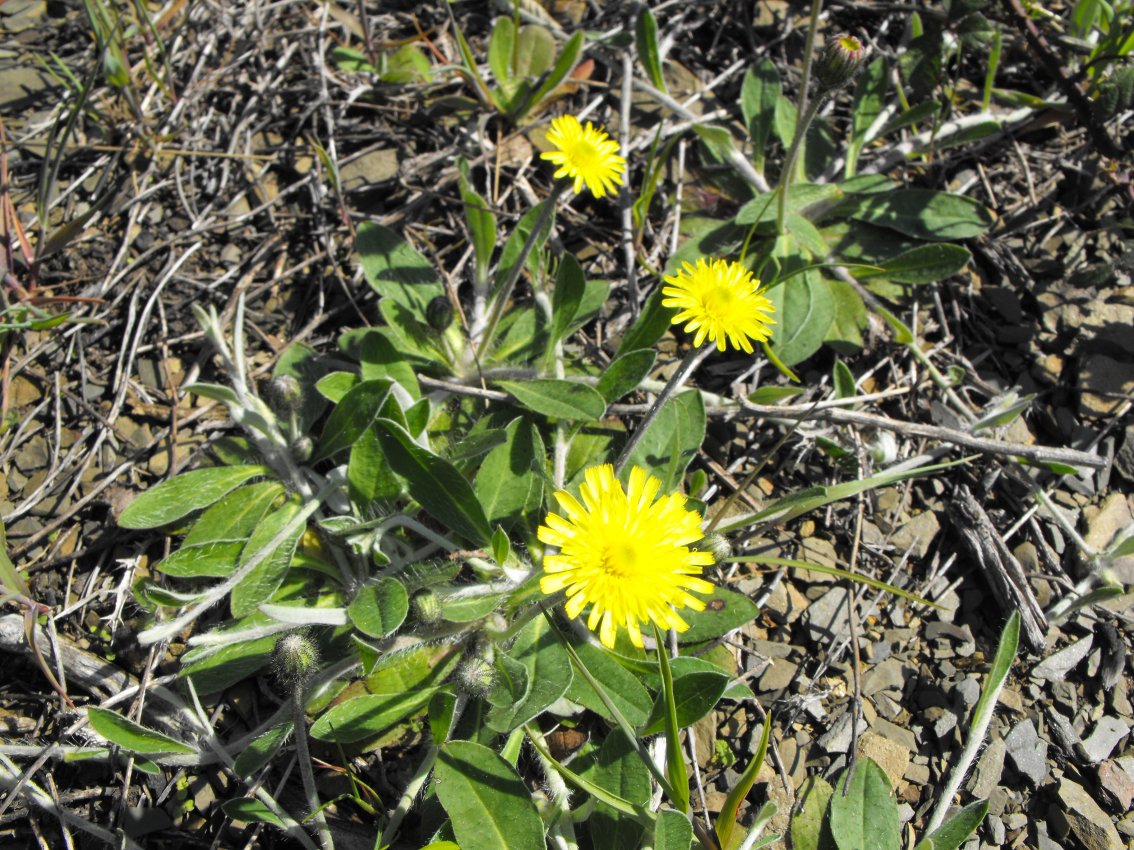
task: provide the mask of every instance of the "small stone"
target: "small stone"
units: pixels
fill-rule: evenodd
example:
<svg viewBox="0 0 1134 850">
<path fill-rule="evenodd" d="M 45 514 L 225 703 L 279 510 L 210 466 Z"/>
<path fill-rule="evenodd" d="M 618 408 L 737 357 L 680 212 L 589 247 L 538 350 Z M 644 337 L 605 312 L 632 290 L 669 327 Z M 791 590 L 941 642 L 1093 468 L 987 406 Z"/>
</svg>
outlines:
<svg viewBox="0 0 1134 850">
<path fill-rule="evenodd" d="M 899 658 L 891 657 L 882 662 L 866 673 L 862 682 L 862 693 L 866 696 L 872 696 L 880 691 L 887 690 L 901 692 L 907 678 L 908 670 Z"/>
<path fill-rule="evenodd" d="M 1033 677 L 1048 680 L 1063 680 L 1089 653 L 1093 643 L 1093 635 L 1089 635 L 1073 643 L 1061 650 L 1047 657 L 1030 672 Z"/>
<path fill-rule="evenodd" d="M 1004 739 L 1007 754 L 1016 770 L 1028 779 L 1034 787 L 1038 786 L 1048 772 L 1047 761 L 1048 744 L 1039 738 L 1033 721 L 1029 719 L 1017 724 Z"/>
<path fill-rule="evenodd" d="M 1081 415 L 1099 418 L 1112 416 L 1124 398 L 1134 394 L 1134 364 L 1125 359 L 1121 360 L 1102 354 L 1092 354 L 1084 359 L 1080 369 L 1079 382 L 1080 393 L 1079 410 Z"/>
<path fill-rule="evenodd" d="M 1004 743 L 1001 739 L 993 738 L 985 749 L 978 761 L 972 777 L 969 782 L 969 790 L 976 798 L 988 798 L 999 783 L 1003 770 L 1006 748 Z"/>
<path fill-rule="evenodd" d="M 903 778 L 912 785 L 921 786 L 925 786 L 929 785 L 931 776 L 930 770 L 927 764 L 910 763 L 907 767 Z"/>
<path fill-rule="evenodd" d="M 954 689 L 956 695 L 963 706 L 968 707 L 975 705 L 979 698 L 980 694 L 980 682 L 975 678 L 970 677 L 958 682 Z"/>
<path fill-rule="evenodd" d="M 913 732 L 908 729 L 879 717 L 872 720 L 870 726 L 870 730 L 902 746 L 912 752 L 918 749 L 917 741 Z"/>
<path fill-rule="evenodd" d="M 849 629 L 848 613 L 849 603 L 849 593 L 844 587 L 833 587 L 811 604 L 805 613 L 804 618 L 813 642 L 825 645 Z"/>
<path fill-rule="evenodd" d="M 1081 786 L 1064 777 L 1059 784 L 1058 795 L 1062 810 L 1071 832 L 1087 850 L 1123 850 L 1124 845 L 1113 823 L 1088 792 Z"/>
<path fill-rule="evenodd" d="M 1082 512 L 1087 524 L 1087 532 L 1084 537 L 1089 545 L 1100 551 L 1104 551 L 1117 535 L 1129 528 L 1134 523 L 1134 519 L 1129 502 L 1123 493 L 1115 492 L 1105 498 L 1099 507 L 1087 506 Z M 1126 584 L 1134 583 L 1134 556 L 1127 556 L 1113 560 L 1110 564 L 1110 569 L 1119 582 Z"/>
<path fill-rule="evenodd" d="M 849 749 L 852 740 L 851 717 L 850 712 L 844 712 L 832 725 L 826 733 L 819 737 L 817 743 L 827 754 L 835 754 L 846 753 Z"/>
<path fill-rule="evenodd" d="M 858 754 L 860 758 L 870 758 L 880 766 L 887 775 L 892 787 L 896 787 L 909 766 L 911 754 L 910 750 L 898 743 L 873 731 L 869 731 L 859 739 Z"/>
<path fill-rule="evenodd" d="M 1089 737 L 1083 741 L 1083 752 L 1088 761 L 1093 764 L 1100 762 L 1109 757 L 1121 740 L 1129 734 L 1131 725 L 1113 717 L 1105 716 L 1100 719 Z"/>
<path fill-rule="evenodd" d="M 1124 813 L 1129 811 L 1134 800 L 1134 778 L 1117 761 L 1109 760 L 1101 763 L 1097 768 L 1098 779 L 1102 793 L 1103 800 L 1108 803 L 1110 808 L 1117 813 Z"/>
<path fill-rule="evenodd" d="M 925 511 L 913 517 L 895 530 L 890 539 L 891 544 L 903 553 L 909 549 L 912 556 L 917 559 L 924 558 L 940 529 L 940 523 L 933 511 Z"/>
<path fill-rule="evenodd" d="M 392 149 L 379 149 L 363 155 L 343 165 L 340 170 L 341 183 L 345 191 L 354 191 L 367 188 L 398 176 L 399 163 L 397 150 Z"/>
<path fill-rule="evenodd" d="M 958 720 L 957 715 L 947 708 L 941 708 L 941 713 L 934 724 L 934 733 L 938 739 L 943 739 L 956 728 Z"/>
<path fill-rule="evenodd" d="M 1082 745 L 1080 737 L 1069 720 L 1050 706 L 1046 714 L 1050 736 L 1054 743 L 1063 751 L 1065 756 L 1072 757 Z"/>
<path fill-rule="evenodd" d="M 774 660 L 761 677 L 759 683 L 759 693 L 777 693 L 787 688 L 797 676 L 799 666 L 783 658 Z"/>
<path fill-rule="evenodd" d="M 1006 830 L 1002 819 L 998 817 L 991 817 L 986 820 L 985 827 L 986 833 L 992 846 L 999 848 L 1002 847 L 1006 840 Z"/>
</svg>

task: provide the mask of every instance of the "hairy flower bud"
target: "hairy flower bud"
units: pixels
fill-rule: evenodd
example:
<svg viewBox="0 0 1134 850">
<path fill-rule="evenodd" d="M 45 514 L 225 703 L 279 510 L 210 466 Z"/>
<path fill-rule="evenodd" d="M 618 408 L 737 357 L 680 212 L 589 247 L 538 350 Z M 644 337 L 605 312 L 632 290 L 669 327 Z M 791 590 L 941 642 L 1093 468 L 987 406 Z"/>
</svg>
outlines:
<svg viewBox="0 0 1134 850">
<path fill-rule="evenodd" d="M 319 662 L 319 653 L 314 643 L 305 631 L 299 630 L 282 635 L 276 642 L 272 658 L 272 670 L 285 689 L 298 691 L 304 688 L 318 668 Z"/>
<path fill-rule="evenodd" d="M 302 402 L 302 388 L 297 379 L 289 375 L 280 375 L 270 380 L 264 387 L 263 395 L 265 400 L 274 413 L 287 418 L 293 413 L 298 410 Z"/>
<path fill-rule="evenodd" d="M 455 311 L 449 298 L 443 294 L 432 299 L 426 307 L 426 321 L 432 329 L 439 333 L 448 329 L 453 322 Z"/>
<path fill-rule="evenodd" d="M 302 463 L 307 461 L 312 457 L 314 450 L 313 442 L 310 437 L 302 436 L 292 442 L 291 449 L 295 459 Z"/>
<path fill-rule="evenodd" d="M 441 603 L 436 593 L 428 588 L 423 588 L 414 593 L 411 602 L 411 607 L 416 620 L 425 625 L 434 625 L 440 621 L 442 616 Z"/>
<path fill-rule="evenodd" d="M 858 72 L 866 56 L 866 47 L 855 37 L 848 34 L 840 34 L 827 42 L 815 67 L 815 75 L 821 89 L 832 90 L 839 88 L 851 80 Z"/>
<path fill-rule="evenodd" d="M 695 544 L 694 547 L 697 551 L 707 552 L 713 555 L 715 563 L 721 563 L 728 559 L 732 554 L 732 547 L 730 542 L 724 535 L 717 532 L 711 532 Z"/>
<path fill-rule="evenodd" d="M 474 699 L 482 699 L 487 696 L 495 683 L 496 673 L 492 665 L 489 661 L 477 654 L 473 654 L 462 660 L 454 675 L 454 683 L 461 692 Z"/>
</svg>

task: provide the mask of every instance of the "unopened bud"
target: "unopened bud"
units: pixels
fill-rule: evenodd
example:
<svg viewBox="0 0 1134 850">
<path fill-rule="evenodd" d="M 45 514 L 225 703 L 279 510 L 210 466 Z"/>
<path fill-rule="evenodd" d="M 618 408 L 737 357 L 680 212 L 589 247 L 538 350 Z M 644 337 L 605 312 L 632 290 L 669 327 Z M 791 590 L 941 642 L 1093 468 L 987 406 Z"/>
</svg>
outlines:
<svg viewBox="0 0 1134 850">
<path fill-rule="evenodd" d="M 453 322 L 455 311 L 449 298 L 443 294 L 432 299 L 426 307 L 426 321 L 432 329 L 439 333 L 448 329 Z"/>
<path fill-rule="evenodd" d="M 313 442 L 310 437 L 304 436 L 293 441 L 291 445 L 291 451 L 296 460 L 300 462 L 305 462 L 311 458 L 313 454 L 314 448 Z"/>
<path fill-rule="evenodd" d="M 732 548 L 731 544 L 726 537 L 718 532 L 711 532 L 695 544 L 695 548 L 699 551 L 710 553 L 713 557 L 715 563 L 721 563 L 727 560 L 732 554 Z"/>
<path fill-rule="evenodd" d="M 308 634 L 303 631 L 295 631 L 282 636 L 276 641 L 272 661 L 273 672 L 282 685 L 289 690 L 300 691 L 305 687 L 317 669 L 319 662 L 318 650 Z"/>
<path fill-rule="evenodd" d="M 280 375 L 270 380 L 264 387 L 264 399 L 272 410 L 278 415 L 287 417 L 299 409 L 302 399 L 302 388 L 297 379 L 289 375 Z"/>
<path fill-rule="evenodd" d="M 442 614 L 441 602 L 436 593 L 432 589 L 424 588 L 417 591 L 413 596 L 411 602 L 412 610 L 417 621 L 425 625 L 435 625 L 441 620 Z"/>
<path fill-rule="evenodd" d="M 454 676 L 454 682 L 460 691 L 472 698 L 482 699 L 487 696 L 495 683 L 496 673 L 491 663 L 480 655 L 475 654 L 467 656 L 460 664 Z"/>
<path fill-rule="evenodd" d="M 848 34 L 840 34 L 827 42 L 815 67 L 815 75 L 821 89 L 832 90 L 839 88 L 851 80 L 858 72 L 866 56 L 866 49 L 858 38 Z"/>
</svg>

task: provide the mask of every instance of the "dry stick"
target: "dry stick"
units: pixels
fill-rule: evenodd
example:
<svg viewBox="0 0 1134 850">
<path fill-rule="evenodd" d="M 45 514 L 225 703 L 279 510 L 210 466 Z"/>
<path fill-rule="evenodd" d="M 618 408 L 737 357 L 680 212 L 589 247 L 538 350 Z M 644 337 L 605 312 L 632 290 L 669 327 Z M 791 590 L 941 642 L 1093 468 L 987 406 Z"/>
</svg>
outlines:
<svg viewBox="0 0 1134 850">
<path fill-rule="evenodd" d="M 678 367 L 647 412 L 623 448 L 615 464 L 615 474 L 620 473 L 637 445 L 656 417 L 663 406 L 685 382 L 713 349 L 713 345 L 704 345 L 698 348 L 692 348 L 685 356 Z"/>
<path fill-rule="evenodd" d="M 623 185 L 619 197 L 621 211 L 622 241 L 632 322 L 637 319 L 640 310 L 633 228 L 633 202 L 628 185 Z M 620 106 L 620 133 L 622 152 L 628 151 L 630 136 L 633 74 L 633 59 L 629 48 L 623 52 L 622 63 L 623 81 Z"/>
</svg>

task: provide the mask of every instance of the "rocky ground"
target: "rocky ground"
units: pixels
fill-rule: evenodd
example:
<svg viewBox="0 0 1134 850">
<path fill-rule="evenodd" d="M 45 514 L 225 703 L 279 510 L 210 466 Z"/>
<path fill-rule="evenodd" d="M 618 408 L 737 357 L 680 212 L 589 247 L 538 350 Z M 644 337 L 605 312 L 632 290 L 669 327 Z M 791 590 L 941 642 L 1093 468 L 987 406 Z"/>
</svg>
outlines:
<svg viewBox="0 0 1134 850">
<path fill-rule="evenodd" d="M 469 86 L 446 66 L 460 59 L 445 5 L 373 4 L 364 21 L 354 3 L 173 4 L 152 10 L 154 31 L 127 42 L 129 85 L 108 81 L 88 16 L 78 3 L 11 0 L 0 5 L 0 159 L 4 231 L 3 429 L 0 433 L 0 508 L 10 556 L 50 615 L 42 619 L 47 663 L 77 705 L 96 704 L 128 682 L 176 674 L 176 658 L 140 650 L 132 638 L 144 620 L 129 591 L 170 543 L 116 530 L 114 518 L 135 493 L 194 463 L 215 438 L 236 431 L 220 406 L 180 389 L 200 377 L 223 382 L 189 307 L 210 304 L 230 318 L 239 292 L 247 299 L 251 364 L 262 375 L 289 344 L 332 353 L 339 331 L 378 322 L 374 297 L 361 282 L 352 254 L 354 225 L 370 218 L 404 233 L 457 280 L 467 260 L 459 221 L 456 155 L 497 172 L 501 221 L 511 223 L 550 183 L 537 158 L 543 122 L 513 132 L 468 110 Z M 1064 604 L 1093 568 L 1089 557 L 1133 524 L 1134 430 L 1129 414 L 1134 386 L 1134 265 L 1129 114 L 1102 129 L 1127 157 L 1105 156 L 1094 128 L 1072 107 L 1052 107 L 1012 129 L 898 169 L 907 184 L 969 193 L 996 213 L 994 230 L 968 245 L 975 259 L 965 272 L 901 305 L 939 369 L 964 368 L 964 398 L 976 411 L 1009 390 L 1036 396 L 1000 439 L 1089 451 L 1103 458 L 1098 470 L 1036 478 L 1054 507 L 1037 509 L 1011 459 L 985 454 L 944 472 L 843 501 L 738 542 L 744 549 L 856 570 L 934 601 L 935 609 L 820 574 L 735 568 L 727 579 L 761 604 L 762 616 L 727 643 L 760 704 L 735 703 L 695 729 L 706 808 L 717 808 L 749 755 L 765 711 L 774 715 L 774 757 L 759 791 L 780 805 L 777 832 L 808 774 L 833 775 L 855 749 L 879 762 L 893 782 L 911 834 L 921 825 L 961 747 L 1000 629 L 1013 606 L 1037 611 L 1038 639 L 1025 642 L 962 800 L 988 797 L 991 811 L 970 846 L 1106 850 L 1134 847 L 1134 717 L 1130 689 L 1134 558 L 1108 565 L 1124 589 L 1056 621 L 1043 613 Z M 799 4 L 722 2 L 657 6 L 671 89 L 723 127 L 736 124 L 739 81 L 755 57 L 773 59 L 792 87 L 796 82 L 808 10 Z M 157 846 L 235 846 L 277 839 L 234 826 L 219 810 L 227 779 L 183 772 L 152 783 L 103 763 L 37 772 L 61 809 L 106 828 L 125 824 Z M 68 847 L 68 826 L 13 791 L 14 776 L 34 765 L 33 747 L 63 739 L 77 714 L 44 677 L 22 638 L 18 605 L 9 601 L 0 641 L 9 654 L 0 677 L 0 754 L 5 754 L 0 843 Z M 894 390 L 870 409 L 900 420 L 957 428 L 916 361 L 878 323 L 860 351 L 846 358 L 864 393 Z M 822 437 L 849 437 L 848 425 L 806 422 L 769 462 L 744 499 L 755 505 L 801 486 L 845 480 L 821 450 Z M 766 421 L 716 421 L 696 466 L 727 493 L 783 432 Z M 1055 99 L 1061 90 L 1007 4 L 985 10 L 1005 36 L 997 87 Z M 565 224 L 592 246 L 586 260 L 618 285 L 627 279 L 616 208 L 585 207 Z M 870 33 L 880 49 L 897 49 L 910 10 L 884 4 L 835 4 L 825 15 L 824 30 Z M 617 127 L 620 54 L 609 43 L 590 50 L 589 80 L 566 104 L 595 104 L 592 119 Z M 382 53 L 412 42 L 429 74 L 387 84 L 332 58 L 334 47 L 366 51 L 367 40 Z M 690 136 L 687 169 L 665 177 L 691 214 L 735 205 Z M 226 723 L 248 721 L 270 689 L 251 681 L 235 688 L 215 705 Z M 457 3 L 452 12 L 477 55 L 483 56 L 492 13 Z M 616 4 L 576 4 L 587 31 L 612 33 L 631 17 Z M 809 400 L 829 388 L 832 355 L 825 350 L 801 366 Z M 651 103 L 634 108 L 632 138 L 640 151 L 668 112 Z M 980 57 L 967 55 L 955 70 L 958 101 L 983 83 Z M 894 448 L 901 459 L 941 445 L 914 432 L 897 432 Z M 1014 603 L 997 595 L 995 577 L 1016 563 L 1025 577 Z M 724 357 L 710 362 L 707 380 L 726 383 L 749 366 Z M 383 771 L 370 758 L 357 765 L 385 794 Z M 973 490 L 978 514 L 958 509 L 961 487 Z M 660 222 L 653 254 L 664 262 L 668 235 Z M 365 814 L 344 813 L 365 836 Z"/>
</svg>

